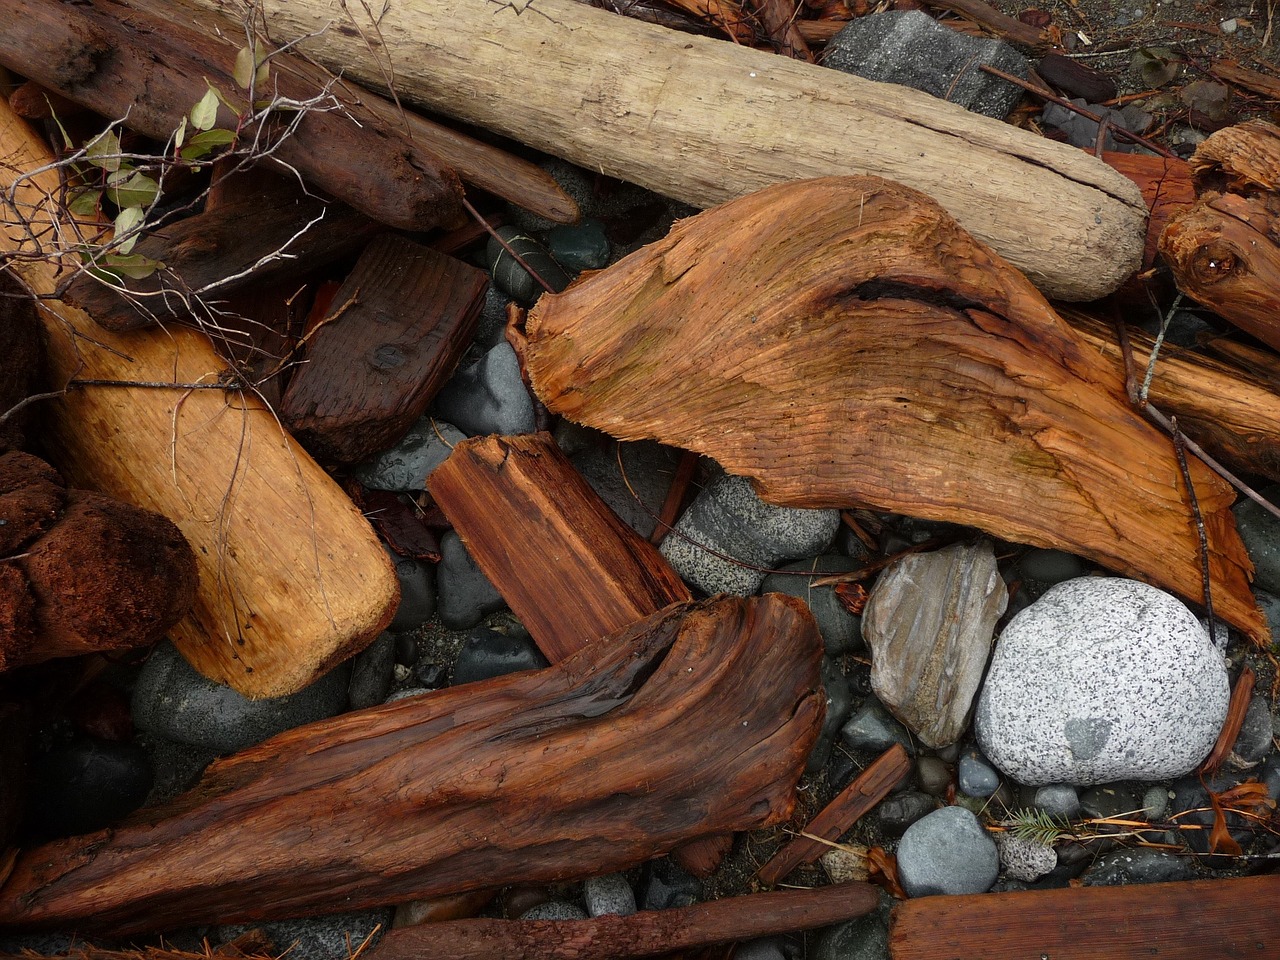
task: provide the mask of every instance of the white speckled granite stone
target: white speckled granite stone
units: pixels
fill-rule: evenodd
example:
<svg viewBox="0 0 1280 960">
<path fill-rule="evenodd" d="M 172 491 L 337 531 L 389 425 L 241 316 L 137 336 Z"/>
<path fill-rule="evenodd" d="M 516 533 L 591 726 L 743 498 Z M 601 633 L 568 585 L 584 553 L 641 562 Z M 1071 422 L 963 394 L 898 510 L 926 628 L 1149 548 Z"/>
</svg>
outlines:
<svg viewBox="0 0 1280 960">
<path fill-rule="evenodd" d="M 1032 786 L 1054 783 L 1089 785 L 1127 779 L 1148 780 L 1177 777 L 1194 768 L 1209 752 L 1225 719 L 1230 687 L 1223 660 L 1194 616 L 1178 599 L 1139 581 L 1116 578 L 1080 578 L 1057 585 L 1012 620 L 997 643 L 975 717 L 976 734 L 983 752 L 1011 779 Z"/>
</svg>

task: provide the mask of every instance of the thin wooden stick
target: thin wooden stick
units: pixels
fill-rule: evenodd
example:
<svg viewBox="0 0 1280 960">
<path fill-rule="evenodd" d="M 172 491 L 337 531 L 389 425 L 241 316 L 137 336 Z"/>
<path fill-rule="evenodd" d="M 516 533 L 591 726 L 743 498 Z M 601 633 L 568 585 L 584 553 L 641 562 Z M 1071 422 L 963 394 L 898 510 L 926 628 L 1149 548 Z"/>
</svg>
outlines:
<svg viewBox="0 0 1280 960">
<path fill-rule="evenodd" d="M 1187 489 L 1189 501 L 1197 532 L 1203 584 L 1202 588 L 1208 623 L 1208 631 L 1211 638 L 1215 637 L 1215 621 L 1211 589 L 1210 562 L 1208 540 L 1202 515 L 1186 458 L 1187 440 L 1178 427 L 1176 417 L 1169 417 L 1175 451 L 1184 483 Z"/>
<path fill-rule="evenodd" d="M 1211 775 L 1217 772 L 1221 764 L 1230 753 L 1240 732 L 1254 689 L 1256 677 L 1251 667 L 1245 665 L 1233 689 L 1225 722 L 1214 746 L 1209 755 L 1200 766 L 1201 775 Z"/>
</svg>

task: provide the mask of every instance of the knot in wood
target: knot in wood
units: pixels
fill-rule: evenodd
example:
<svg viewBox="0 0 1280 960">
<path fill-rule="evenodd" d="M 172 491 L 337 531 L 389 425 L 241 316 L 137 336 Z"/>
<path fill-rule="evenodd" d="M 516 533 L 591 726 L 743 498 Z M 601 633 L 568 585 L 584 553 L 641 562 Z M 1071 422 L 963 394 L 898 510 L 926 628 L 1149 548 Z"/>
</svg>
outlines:
<svg viewBox="0 0 1280 960">
<path fill-rule="evenodd" d="M 1193 263 L 1193 270 L 1198 281 L 1205 284 L 1217 283 L 1237 273 L 1242 262 L 1235 252 L 1226 245 L 1218 243 L 1211 243 L 1204 246 L 1198 250 Z"/>
</svg>

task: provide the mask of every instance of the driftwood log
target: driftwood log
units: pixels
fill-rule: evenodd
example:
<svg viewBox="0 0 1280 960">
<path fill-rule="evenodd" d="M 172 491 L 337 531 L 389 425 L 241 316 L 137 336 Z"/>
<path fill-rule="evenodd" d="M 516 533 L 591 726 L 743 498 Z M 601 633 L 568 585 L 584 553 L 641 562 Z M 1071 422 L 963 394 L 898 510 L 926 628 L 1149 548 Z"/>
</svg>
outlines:
<svg viewBox="0 0 1280 960">
<path fill-rule="evenodd" d="M 828 178 L 776 186 L 680 222 L 666 238 L 542 301 L 528 315 L 524 354 L 533 387 L 550 410 L 623 439 L 651 438 L 713 457 L 731 472 L 752 477 L 766 501 L 800 507 L 868 506 L 919 517 L 965 523 L 1017 542 L 1068 549 L 1121 573 L 1160 585 L 1197 602 L 1203 599 L 1200 543 L 1172 443 L 1130 407 L 1114 365 L 1091 351 L 1024 278 L 920 193 L 873 178 Z M 1269 631 L 1248 587 L 1252 566 L 1230 515 L 1233 490 L 1196 460 L 1189 465 L 1207 534 L 1215 610 L 1260 642 Z"/>
<path fill-rule="evenodd" d="M 85 314 L 51 299 L 41 309 L 49 339 L 52 384 L 60 386 L 73 379 L 140 382 L 154 386 L 81 387 L 45 404 L 52 446 L 60 452 L 58 465 L 72 482 L 151 509 L 175 521 L 196 552 L 200 583 L 194 610 L 171 631 L 171 637 L 197 670 L 250 696 L 276 696 L 296 691 L 371 641 L 393 616 L 399 588 L 389 559 L 362 516 L 329 477 L 283 431 L 271 413 L 249 393 L 158 385 L 215 383 L 227 368 L 201 333 L 178 326 L 157 337 L 147 331 L 115 335 L 97 328 Z M 51 162 L 44 144 L 29 127 L 0 102 L 0 184 L 17 202 L 1 207 L 3 251 L 33 258 L 14 260 L 13 267 L 37 294 L 51 295 L 60 280 L 51 262 L 37 257 L 28 228 L 47 233 L 55 224 L 56 170 L 25 176 Z"/>
<path fill-rule="evenodd" d="M 384 63 L 392 62 L 399 95 L 577 163 L 703 208 L 784 180 L 839 174 L 875 174 L 903 182 L 934 197 L 974 235 L 993 247 L 1048 294 L 1062 299 L 1091 300 L 1109 293 L 1138 267 L 1147 212 L 1134 185 L 1092 157 L 908 88 L 878 83 L 734 44 L 683 34 L 564 0 L 537 0 L 528 15 L 519 15 L 522 3 L 503 5 L 427 0 L 392 7 L 378 19 L 376 51 L 363 38 L 371 28 L 356 8 L 329 0 L 266 0 L 261 8 L 277 42 L 318 33 L 301 46 L 318 60 L 377 89 L 385 88 Z M 221 0 L 181 0 L 203 10 L 223 9 Z"/>
<path fill-rule="evenodd" d="M 823 643 L 804 603 L 772 594 L 674 605 L 557 664 L 357 712 L 294 730 L 211 766 L 200 783 L 172 805 L 114 829 L 24 850 L 0 893 L 0 925 L 125 932 L 352 909 L 509 883 L 559 881 L 634 866 L 694 837 L 775 823 L 791 814 L 795 786 L 823 719 L 824 703 L 818 672 Z"/>
<path fill-rule="evenodd" d="M 1243 957 L 1275 957 L 1275 905 L 1280 895 L 1280 874 L 1247 878 L 1143 884 L 1120 888 L 1103 886 L 956 896 L 930 896 L 895 904 L 890 927 L 889 954 L 892 960 L 962 957 L 971 960 L 1007 960 L 1011 957 L 1050 957 L 1054 960 L 1218 960 Z"/>
</svg>

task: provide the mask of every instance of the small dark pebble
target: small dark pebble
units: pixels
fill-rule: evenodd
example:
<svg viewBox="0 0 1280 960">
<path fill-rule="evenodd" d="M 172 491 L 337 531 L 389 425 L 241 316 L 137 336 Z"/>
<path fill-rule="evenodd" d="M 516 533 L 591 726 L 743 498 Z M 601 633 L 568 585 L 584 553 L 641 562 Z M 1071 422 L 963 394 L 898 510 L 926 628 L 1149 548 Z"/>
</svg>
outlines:
<svg viewBox="0 0 1280 960">
<path fill-rule="evenodd" d="M 893 795 L 882 801 L 876 809 L 876 815 L 883 830 L 890 835 L 900 837 L 907 828 L 937 808 L 937 799 L 929 794 L 912 790 L 907 790 Z"/>
<path fill-rule="evenodd" d="M 545 292 L 543 286 L 495 240 L 490 238 L 486 254 L 494 284 L 523 306 L 530 306 Z M 514 252 L 555 292 L 561 292 L 570 283 L 570 277 L 544 246 L 518 228 L 510 226 L 498 227 L 497 232 Z"/>
<path fill-rule="evenodd" d="M 487 628 L 478 628 L 471 631 L 464 642 L 454 665 L 453 685 L 474 682 L 525 670 L 537 669 L 547 666 L 548 662 L 530 638 L 503 634 Z"/>
<path fill-rule="evenodd" d="M 90 832 L 106 826 L 130 813 L 142 804 L 151 788 L 154 775 L 147 752 L 136 744 L 103 741 L 81 736 L 35 759 L 29 784 L 28 805 L 28 822 L 31 834 L 42 839 Z"/>
<path fill-rule="evenodd" d="M 1166 851 L 1147 847 L 1132 847 L 1114 850 L 1101 856 L 1080 875 L 1084 886 L 1105 886 L 1174 881 L 1193 879 L 1197 874 L 1189 858 Z"/>
<path fill-rule="evenodd" d="M 448 670 L 443 664 L 427 661 L 420 661 L 413 667 L 413 675 L 420 685 L 427 690 L 433 690 L 442 688 L 448 684 Z"/>
<path fill-rule="evenodd" d="M 830 657 L 823 657 L 821 667 L 821 678 L 826 696 L 826 713 L 822 727 L 814 747 L 810 752 L 805 773 L 813 775 L 826 766 L 830 758 L 834 741 L 850 713 L 852 706 L 852 697 L 842 672 Z"/>
<path fill-rule="evenodd" d="M 419 655 L 416 638 L 411 633 L 403 633 L 396 636 L 395 645 L 395 662 L 400 665 L 410 667 L 417 663 Z"/>
<path fill-rule="evenodd" d="M 645 865 L 638 890 L 638 903 L 642 910 L 658 910 L 690 906 L 703 897 L 703 883 L 668 858 L 660 858 Z"/>
</svg>

